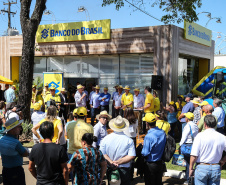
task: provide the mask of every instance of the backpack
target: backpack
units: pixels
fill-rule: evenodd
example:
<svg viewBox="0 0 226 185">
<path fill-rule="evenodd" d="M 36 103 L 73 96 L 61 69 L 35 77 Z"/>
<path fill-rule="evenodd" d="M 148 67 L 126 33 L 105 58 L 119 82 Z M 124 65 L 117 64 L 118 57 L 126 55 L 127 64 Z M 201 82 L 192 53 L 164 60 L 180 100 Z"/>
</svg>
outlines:
<svg viewBox="0 0 226 185">
<path fill-rule="evenodd" d="M 164 162 L 169 162 L 173 156 L 175 152 L 176 148 L 176 144 L 174 138 L 169 135 L 166 135 L 166 141 L 164 150 L 163 154 L 162 159 Z"/>
</svg>

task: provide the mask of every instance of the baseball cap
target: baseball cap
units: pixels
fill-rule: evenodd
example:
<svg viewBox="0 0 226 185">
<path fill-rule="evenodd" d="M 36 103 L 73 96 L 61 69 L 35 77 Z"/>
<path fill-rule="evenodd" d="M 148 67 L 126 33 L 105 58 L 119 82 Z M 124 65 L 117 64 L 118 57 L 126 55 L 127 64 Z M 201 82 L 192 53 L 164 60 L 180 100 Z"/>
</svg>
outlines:
<svg viewBox="0 0 226 185">
<path fill-rule="evenodd" d="M 87 109 L 84 107 L 79 107 L 77 110 L 77 115 L 82 116 L 86 116 L 87 114 Z"/>
<path fill-rule="evenodd" d="M 210 104 L 206 101 L 203 101 L 203 102 L 198 105 L 200 106 L 204 106 Z"/>
<path fill-rule="evenodd" d="M 144 116 L 143 121 L 145 121 L 149 123 L 155 122 L 156 120 L 156 116 L 154 114 L 150 113 L 146 113 L 145 118 Z"/>
<path fill-rule="evenodd" d="M 186 113 L 184 113 L 185 117 L 186 117 L 190 120 L 193 120 L 194 118 L 194 114 L 190 112 Z"/>
</svg>

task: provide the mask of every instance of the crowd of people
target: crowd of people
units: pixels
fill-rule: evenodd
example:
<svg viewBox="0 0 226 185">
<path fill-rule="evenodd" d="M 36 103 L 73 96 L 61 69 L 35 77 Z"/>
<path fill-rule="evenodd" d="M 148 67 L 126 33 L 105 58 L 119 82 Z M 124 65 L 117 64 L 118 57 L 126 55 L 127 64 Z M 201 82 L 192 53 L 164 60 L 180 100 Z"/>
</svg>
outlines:
<svg viewBox="0 0 226 185">
<path fill-rule="evenodd" d="M 109 183 L 117 183 L 123 185 L 129 185 L 133 179 L 135 159 L 137 155 L 136 149 L 138 145 L 137 140 L 137 135 L 145 135 L 144 140 L 140 146 L 143 160 L 144 182 L 148 185 L 162 185 L 162 176 L 166 169 L 162 158 L 167 140 L 168 135 L 178 141 L 180 146 L 180 151 L 184 156 L 186 163 L 186 180 L 183 184 L 188 184 L 190 177 L 195 175 L 195 184 L 220 184 L 221 167 L 226 161 L 226 157 L 222 157 L 222 152 L 226 151 L 225 126 L 225 113 L 222 107 L 222 100 L 216 98 L 212 101 L 201 97 L 195 97 L 190 93 L 185 96 L 178 95 L 177 102 L 171 101 L 165 107 L 161 102 L 156 91 L 147 86 L 144 90 L 145 98 L 140 92 L 139 88 L 134 88 L 134 96 L 130 91 L 130 87 L 118 85 L 114 87 L 116 91 L 112 95 L 108 93 L 108 87 L 104 88 L 101 94 L 99 85 L 92 86 L 92 90 L 89 94 L 83 85 L 77 83 L 77 90 L 74 97 L 76 108 L 67 115 L 69 104 L 66 89 L 62 88 L 59 94 L 56 94 L 56 89 L 45 84 L 44 90 L 32 86 L 31 117 L 34 145 L 30 153 L 19 141 L 17 137 L 21 134 L 22 128 L 21 124 L 23 121 L 22 108 L 15 103 L 15 86 L 9 87 L 1 94 L 0 111 L 0 151 L 3 169 L 2 173 L 4 185 L 26 185 L 23 164 L 23 157 L 29 156 L 29 170 L 37 181 L 37 185 L 67 185 L 70 181 L 74 184 L 105 184 L 104 179 L 105 173 Z M 111 116 L 109 106 L 112 99 Z M 89 113 L 91 118 L 89 122 Z M 195 163 L 196 167 L 194 172 Z"/>
</svg>

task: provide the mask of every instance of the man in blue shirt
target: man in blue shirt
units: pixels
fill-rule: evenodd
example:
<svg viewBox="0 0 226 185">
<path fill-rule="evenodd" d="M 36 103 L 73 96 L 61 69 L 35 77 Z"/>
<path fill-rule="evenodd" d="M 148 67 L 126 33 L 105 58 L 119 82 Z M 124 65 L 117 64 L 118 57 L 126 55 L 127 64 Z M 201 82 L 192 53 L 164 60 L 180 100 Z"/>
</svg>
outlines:
<svg viewBox="0 0 226 185">
<path fill-rule="evenodd" d="M 190 102 L 191 98 L 193 97 L 191 93 L 189 93 L 185 96 L 186 98 L 185 97 L 186 104 L 182 109 L 181 115 L 178 117 L 178 121 L 179 120 L 181 124 L 178 128 L 179 130 L 180 138 L 181 140 L 183 129 L 185 127 L 186 123 L 185 117 L 184 113 L 188 113 L 189 112 L 193 113 L 195 108 L 192 102 Z"/>
<path fill-rule="evenodd" d="M 109 114 L 109 104 L 111 96 L 112 95 L 108 93 L 108 87 L 104 87 L 104 93 L 101 93 L 99 98 L 100 104 L 100 111 L 104 111 L 105 109 Z"/>
<path fill-rule="evenodd" d="M 150 113 L 146 113 L 145 118 L 144 116 L 143 121 L 146 121 L 147 126 L 149 129 L 147 134 L 144 139 L 143 148 L 141 153 L 146 159 L 146 161 L 144 167 L 144 175 L 145 185 L 162 185 L 162 178 L 163 170 L 162 157 L 164 150 L 166 141 L 166 137 L 165 132 L 157 127 L 156 126 L 156 118 L 154 114 Z"/>
<path fill-rule="evenodd" d="M 90 101 L 91 113 L 91 122 L 92 126 L 94 126 L 94 122 L 96 115 L 100 113 L 100 101 L 99 99 L 100 95 L 99 90 L 100 92 L 100 86 L 98 85 L 96 85 L 95 90 L 96 92 L 92 94 Z"/>
<path fill-rule="evenodd" d="M 215 98 L 213 102 L 213 104 L 215 108 L 212 114 L 217 117 L 217 127 L 216 131 L 217 131 L 222 134 L 225 135 L 224 129 L 225 125 L 224 126 L 225 113 L 222 107 L 222 100 L 221 100 L 217 98 Z"/>
<path fill-rule="evenodd" d="M 5 124 L 6 128 L 5 133 L 7 132 L 7 134 L 1 138 L 0 143 L 0 154 L 1 152 L 3 171 L 2 169 L 3 183 L 5 185 L 26 185 L 25 181 L 25 177 L 24 170 L 22 167 L 23 163 L 23 157 L 27 157 L 28 156 L 28 152 L 27 151 L 21 144 L 17 139 L 22 129 L 21 124 L 23 120 L 19 121 L 14 117 L 7 120 Z"/>
<path fill-rule="evenodd" d="M 8 89 L 4 92 L 4 96 L 6 101 L 6 104 L 14 102 L 15 98 L 16 98 L 15 93 L 16 87 L 14 84 L 12 87 Z"/>
</svg>

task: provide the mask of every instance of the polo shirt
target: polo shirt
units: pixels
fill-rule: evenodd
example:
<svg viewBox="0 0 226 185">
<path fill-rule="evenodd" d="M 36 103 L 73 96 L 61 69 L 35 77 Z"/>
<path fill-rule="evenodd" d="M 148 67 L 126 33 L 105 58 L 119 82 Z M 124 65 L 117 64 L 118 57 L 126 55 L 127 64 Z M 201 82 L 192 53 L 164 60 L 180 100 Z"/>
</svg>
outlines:
<svg viewBox="0 0 226 185">
<path fill-rule="evenodd" d="M 160 101 L 158 97 L 154 98 L 154 112 L 158 111 L 159 109 L 160 111 Z"/>
<path fill-rule="evenodd" d="M 115 102 L 115 106 L 120 107 L 121 106 L 121 102 L 122 94 L 119 95 L 118 91 L 117 94 L 116 92 L 113 99 Z"/>
<path fill-rule="evenodd" d="M 212 114 L 216 116 L 218 120 L 217 124 L 217 128 L 220 128 L 226 126 L 224 124 L 225 114 L 224 109 L 223 111 L 222 107 L 216 107 L 213 112 Z"/>
<path fill-rule="evenodd" d="M 145 103 L 144 96 L 141 94 L 136 95 L 138 96 L 135 95 L 133 96 L 134 100 L 134 108 L 140 108 L 144 106 L 144 101 Z"/>
<path fill-rule="evenodd" d="M 217 163 L 221 160 L 223 151 L 226 151 L 226 137 L 218 132 L 211 128 L 209 128 L 203 132 L 199 133 L 196 137 L 193 144 L 191 152 L 191 155 L 197 157 L 197 163 L 208 163 L 212 164 Z"/>
<path fill-rule="evenodd" d="M 185 143 L 193 143 L 191 133 L 191 131 L 192 129 L 193 138 L 195 138 L 199 132 L 199 130 L 198 126 L 194 123 L 192 122 L 194 121 L 191 121 L 187 123 L 184 128 L 182 133 L 182 137 L 180 143 L 179 142 L 180 146 Z M 191 126 L 191 130 L 190 127 L 190 125 Z"/>
<path fill-rule="evenodd" d="M 144 109 L 144 111 L 145 113 L 154 112 L 154 98 L 152 94 L 150 93 L 149 92 L 146 96 L 144 107 L 145 106 L 148 104 L 152 105 L 148 108 L 146 109 Z"/>
<path fill-rule="evenodd" d="M 9 134 L 7 134 L 1 138 L 0 141 L 0 151 L 2 159 L 2 166 L 8 168 L 12 168 L 16 167 L 24 165 L 23 164 L 23 159 L 22 155 L 24 154 L 26 150 L 22 145 L 17 138 Z"/>
<path fill-rule="evenodd" d="M 7 89 L 4 93 L 4 95 L 6 102 L 6 103 L 10 103 L 14 102 L 15 98 L 16 98 L 15 93 L 15 91 L 11 88 Z"/>
<path fill-rule="evenodd" d="M 193 103 L 191 102 L 187 102 L 185 106 L 182 108 L 182 112 L 180 113 L 185 113 L 192 112 L 193 114 L 194 108 Z M 186 117 L 182 118 L 180 122 L 186 122 L 185 118 Z"/>
<path fill-rule="evenodd" d="M 167 121 L 161 120 L 157 120 L 156 122 L 156 126 L 160 129 L 164 130 L 166 134 L 167 136 L 170 128 L 170 125 Z"/>
<path fill-rule="evenodd" d="M 89 95 L 89 100 L 90 100 L 93 93 L 95 93 L 95 91 L 91 91 Z"/>
<path fill-rule="evenodd" d="M 93 146 L 95 147 L 99 146 L 104 137 L 107 135 L 106 125 L 103 125 L 100 121 L 94 126 L 93 130 L 94 128 L 94 136 L 98 137 L 97 138 L 97 142 L 93 142 Z"/>
<path fill-rule="evenodd" d="M 91 97 L 90 104 L 93 105 L 93 108 L 98 108 L 100 106 L 100 102 L 99 97 L 100 97 L 100 93 L 96 94 L 97 93 L 93 93 Z"/>
<path fill-rule="evenodd" d="M 54 128 L 54 135 L 52 139 L 52 142 L 56 143 L 55 142 L 57 141 L 58 137 L 59 130 L 58 127 L 59 126 L 61 125 L 62 127 L 62 125 L 61 120 L 60 120 L 56 118 L 55 118 L 53 122 L 52 121 Z M 48 120 L 44 119 L 42 119 L 39 123 L 40 125 L 44 122 Z"/>
<path fill-rule="evenodd" d="M 69 144 L 68 153 L 72 154 L 77 150 L 82 148 L 81 142 L 82 136 L 86 133 L 94 133 L 92 125 L 86 123 L 84 120 L 78 119 L 77 121 L 73 121 L 68 124 L 67 129 L 67 137 L 69 140 Z"/>
<path fill-rule="evenodd" d="M 134 143 L 132 139 L 127 136 L 122 132 L 113 132 L 105 137 L 102 141 L 100 145 L 100 149 L 103 154 L 104 155 L 108 155 L 111 160 L 113 161 L 117 161 L 117 160 L 126 156 L 136 156 L 136 153 Z M 121 164 L 120 163 L 119 167 L 123 167 L 128 168 L 130 167 L 130 162 L 127 163 Z"/>
<path fill-rule="evenodd" d="M 166 136 L 165 132 L 157 127 L 153 128 L 151 128 L 148 132 L 144 139 L 143 148 L 141 154 L 146 157 L 147 162 L 154 162 L 159 161 L 163 158 L 162 157 L 164 151 L 166 140 Z"/>
<path fill-rule="evenodd" d="M 123 103 L 123 105 L 126 105 L 132 102 L 133 102 L 133 95 L 129 92 L 126 96 L 126 93 L 123 94 L 121 100 Z M 129 107 L 133 108 L 133 104 L 132 104 L 127 107 Z M 125 108 L 124 109 L 125 111 Z"/>
<path fill-rule="evenodd" d="M 101 107 L 102 106 L 110 105 L 109 104 L 111 96 L 109 93 L 105 94 L 106 93 L 101 93 L 99 99 Z M 103 101 L 102 102 L 102 98 L 107 98 Z"/>
<path fill-rule="evenodd" d="M 86 107 L 86 97 L 84 97 L 81 101 L 81 97 L 84 96 L 82 95 L 86 93 L 84 92 L 83 91 L 81 95 L 79 92 L 80 91 L 77 91 L 74 97 L 76 105 L 76 107 Z"/>
<path fill-rule="evenodd" d="M 201 132 L 205 131 L 204 120 L 205 116 L 204 116 L 199 120 L 198 127 L 201 131 Z M 216 116 L 215 115 L 216 122 L 218 120 Z M 217 128 L 217 124 L 214 129 L 216 130 Z"/>
</svg>

